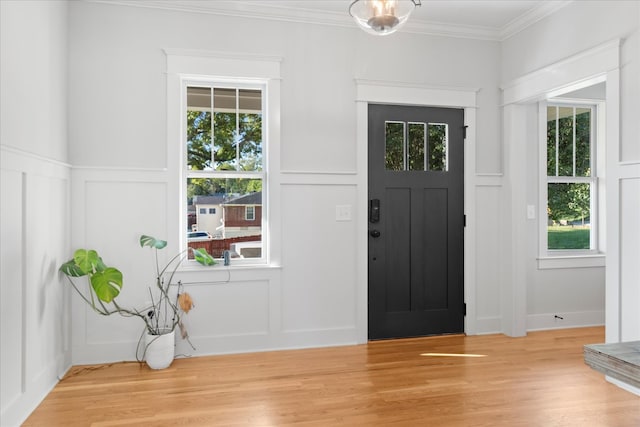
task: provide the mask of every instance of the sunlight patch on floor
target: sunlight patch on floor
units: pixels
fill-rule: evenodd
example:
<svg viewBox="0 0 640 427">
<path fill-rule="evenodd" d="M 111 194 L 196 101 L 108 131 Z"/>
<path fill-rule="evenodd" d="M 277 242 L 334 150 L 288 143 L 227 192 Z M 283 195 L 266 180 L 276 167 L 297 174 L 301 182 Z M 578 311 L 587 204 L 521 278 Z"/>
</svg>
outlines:
<svg viewBox="0 0 640 427">
<path fill-rule="evenodd" d="M 445 353 L 422 353 L 421 356 L 434 357 L 467 357 L 472 358 L 487 357 L 487 355 L 477 354 L 467 354 Z"/>
</svg>

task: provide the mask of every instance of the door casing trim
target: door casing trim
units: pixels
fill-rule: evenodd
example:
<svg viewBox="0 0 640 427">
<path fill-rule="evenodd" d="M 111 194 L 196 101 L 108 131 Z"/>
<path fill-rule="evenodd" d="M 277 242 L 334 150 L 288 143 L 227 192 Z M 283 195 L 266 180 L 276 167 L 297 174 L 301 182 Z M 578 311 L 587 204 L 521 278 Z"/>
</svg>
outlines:
<svg viewBox="0 0 640 427">
<path fill-rule="evenodd" d="M 475 267 L 476 263 L 475 242 L 476 227 L 475 220 L 475 160 L 477 88 L 459 88 L 428 86 L 417 84 L 356 79 L 356 110 L 357 206 L 367 206 L 368 192 L 368 103 L 374 103 L 433 107 L 464 108 L 464 123 L 467 128 L 464 157 L 464 211 L 467 219 L 464 234 L 464 298 L 467 305 L 467 314 L 465 318 L 464 330 L 467 335 L 475 335 L 477 330 L 476 311 L 476 288 Z M 368 240 L 367 209 L 357 209 L 357 258 L 356 273 L 357 281 L 356 314 L 357 342 L 366 343 L 368 339 L 368 275 L 367 262 Z"/>
</svg>

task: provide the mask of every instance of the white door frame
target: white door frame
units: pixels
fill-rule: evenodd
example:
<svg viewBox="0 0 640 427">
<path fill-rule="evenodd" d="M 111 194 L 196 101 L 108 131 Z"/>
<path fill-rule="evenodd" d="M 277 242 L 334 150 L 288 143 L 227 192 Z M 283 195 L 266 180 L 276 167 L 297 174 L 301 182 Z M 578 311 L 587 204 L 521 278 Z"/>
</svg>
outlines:
<svg viewBox="0 0 640 427">
<path fill-rule="evenodd" d="M 464 201 L 467 220 L 465 229 L 464 258 L 464 294 L 467 307 L 467 315 L 465 319 L 465 333 L 476 334 L 475 277 L 475 214 L 474 210 L 475 190 L 474 180 L 475 176 L 476 98 L 478 89 L 468 88 L 454 88 L 427 86 L 416 84 L 356 79 L 357 92 L 356 96 L 357 118 L 356 132 L 358 181 L 357 186 L 357 206 L 364 208 L 357 210 L 358 219 L 357 240 L 357 313 L 356 324 L 359 344 L 367 342 L 368 336 L 368 256 L 368 224 L 367 213 L 368 181 L 368 103 L 458 108 L 464 108 L 464 120 L 467 127 L 464 158 L 464 184 L 465 190 Z"/>
</svg>

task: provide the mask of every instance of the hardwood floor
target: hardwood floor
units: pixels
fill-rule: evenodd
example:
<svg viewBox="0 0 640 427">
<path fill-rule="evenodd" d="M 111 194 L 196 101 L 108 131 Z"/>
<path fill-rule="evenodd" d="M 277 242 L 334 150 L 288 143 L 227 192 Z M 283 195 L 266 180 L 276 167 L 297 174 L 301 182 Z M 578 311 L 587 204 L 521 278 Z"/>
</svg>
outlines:
<svg viewBox="0 0 640 427">
<path fill-rule="evenodd" d="M 604 328 L 581 328 L 530 333 L 526 338 L 511 338 L 501 335 L 479 336 L 450 336 L 373 342 L 366 345 L 179 359 L 166 370 L 154 371 L 136 363 L 74 367 L 26 421 L 25 426 L 159 426 L 178 425 L 201 426 L 389 426 L 595 426 L 640 427 L 640 398 L 606 382 L 603 375 L 584 365 L 582 345 L 604 342 Z M 424 353 L 478 354 L 486 357 L 424 356 Z"/>
</svg>

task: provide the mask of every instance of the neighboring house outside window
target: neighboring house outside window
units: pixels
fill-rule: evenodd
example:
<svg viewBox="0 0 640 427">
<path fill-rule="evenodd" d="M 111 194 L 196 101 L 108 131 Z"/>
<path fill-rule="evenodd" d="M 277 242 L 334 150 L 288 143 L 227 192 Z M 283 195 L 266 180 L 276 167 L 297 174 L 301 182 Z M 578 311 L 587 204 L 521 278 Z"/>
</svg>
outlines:
<svg viewBox="0 0 640 427">
<path fill-rule="evenodd" d="M 208 231 L 213 237 L 222 237 L 220 229 L 222 226 L 222 216 L 219 207 L 227 198 L 225 194 L 203 195 L 195 195 L 192 200 L 192 204 L 195 205 L 199 214 L 196 218 L 195 225 L 191 227 L 189 231 Z"/>
<path fill-rule="evenodd" d="M 540 110 L 544 116 L 546 135 L 545 146 L 541 148 L 541 165 L 540 172 L 543 177 L 540 188 L 541 200 L 547 210 L 541 219 L 541 256 L 587 255 L 598 253 L 598 200 L 599 196 L 598 177 L 596 114 L 598 109 L 596 105 L 577 103 L 550 103 Z"/>
</svg>

